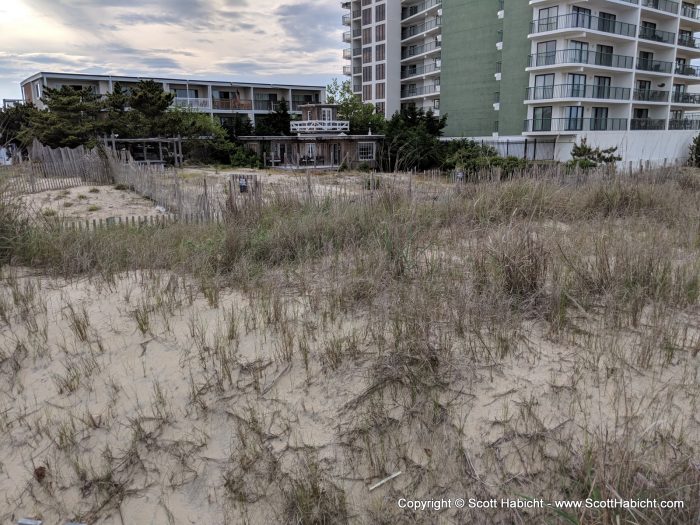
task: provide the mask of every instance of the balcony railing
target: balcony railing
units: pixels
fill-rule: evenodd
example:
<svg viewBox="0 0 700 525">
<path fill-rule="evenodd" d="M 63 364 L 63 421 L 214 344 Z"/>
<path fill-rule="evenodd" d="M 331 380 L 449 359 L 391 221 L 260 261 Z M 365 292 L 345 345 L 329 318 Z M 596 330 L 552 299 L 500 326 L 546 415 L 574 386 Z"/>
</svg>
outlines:
<svg viewBox="0 0 700 525">
<path fill-rule="evenodd" d="M 634 57 L 576 49 L 566 49 L 558 51 L 533 54 L 529 56 L 529 60 L 528 67 L 537 67 L 570 63 L 583 64 L 630 69 L 634 66 Z"/>
<path fill-rule="evenodd" d="M 342 24 L 346 26 L 350 26 L 351 24 L 351 15 L 349 14 L 344 14 L 342 17 Z"/>
<path fill-rule="evenodd" d="M 346 59 L 351 59 L 353 55 L 352 54 L 352 49 L 350 48 L 346 48 L 344 49 L 343 50 L 343 58 Z"/>
<path fill-rule="evenodd" d="M 637 26 L 633 24 L 625 23 L 599 17 L 577 13 L 571 13 L 564 15 L 539 19 L 531 22 L 530 33 L 534 34 L 562 29 L 579 28 L 592 30 L 632 37 L 636 35 Z"/>
<path fill-rule="evenodd" d="M 351 31 L 347 31 L 343 33 L 342 41 L 345 43 L 351 43 L 352 41 L 352 33 Z"/>
<path fill-rule="evenodd" d="M 433 29 L 441 27 L 442 23 L 442 17 L 438 16 L 421 24 L 408 27 L 402 29 L 401 34 L 402 40 L 413 37 L 420 34 L 433 30 Z"/>
<path fill-rule="evenodd" d="M 670 119 L 668 130 L 700 130 L 700 119 Z"/>
<path fill-rule="evenodd" d="M 700 49 L 700 40 L 696 39 L 693 35 L 679 35 L 678 40 L 678 45 L 680 46 L 698 49 Z"/>
<path fill-rule="evenodd" d="M 651 8 L 670 13 L 675 14 L 679 13 L 679 3 L 669 0 L 641 0 L 641 6 Z"/>
<path fill-rule="evenodd" d="M 175 98 L 173 101 L 173 106 L 181 108 L 206 109 L 211 109 L 211 101 L 207 98 Z"/>
<path fill-rule="evenodd" d="M 666 73 L 670 74 L 673 69 L 673 63 L 671 62 L 644 59 L 638 58 L 636 66 L 638 70 L 649 71 L 653 72 Z"/>
<path fill-rule="evenodd" d="M 525 132 L 593 131 L 614 131 L 627 130 L 627 119 L 623 118 L 609 118 L 605 119 L 591 118 L 544 118 L 542 119 L 529 119 L 525 121 L 524 128 Z"/>
<path fill-rule="evenodd" d="M 700 20 L 700 10 L 693 6 L 692 5 L 682 4 L 681 9 L 681 16 L 697 20 Z"/>
<path fill-rule="evenodd" d="M 402 68 L 401 77 L 403 79 L 409 78 L 411 77 L 425 75 L 441 71 L 441 66 L 434 63 L 432 64 L 412 67 Z"/>
<path fill-rule="evenodd" d="M 405 98 L 412 97 L 429 95 L 441 92 L 440 91 L 440 86 L 430 85 L 428 86 L 424 86 L 412 88 L 403 88 L 401 91 L 401 98 Z"/>
<path fill-rule="evenodd" d="M 417 15 L 442 4 L 442 0 L 426 0 L 416 5 L 403 8 L 401 18 L 403 20 Z"/>
<path fill-rule="evenodd" d="M 343 66 L 343 74 L 347 76 L 351 76 L 352 74 L 352 66 L 346 66 Z"/>
<path fill-rule="evenodd" d="M 434 41 L 426 44 L 413 46 L 409 46 L 402 50 L 401 58 L 404 59 L 441 49 L 441 41 Z"/>
<path fill-rule="evenodd" d="M 527 100 L 541 100 L 567 98 L 602 99 L 613 100 L 629 100 L 630 96 L 630 88 L 613 87 L 607 86 L 570 84 L 560 84 L 562 85 L 543 86 L 531 87 L 527 89 Z"/>
<path fill-rule="evenodd" d="M 672 97 L 672 102 L 680 104 L 700 104 L 700 94 L 694 94 L 682 92 L 673 92 Z"/>
<path fill-rule="evenodd" d="M 334 132 L 338 133 L 343 132 L 348 132 L 350 129 L 349 121 L 323 120 L 317 121 L 312 120 L 308 121 L 297 121 L 291 123 L 290 128 L 293 133 L 329 133 Z"/>
<path fill-rule="evenodd" d="M 229 99 L 225 99 L 213 98 L 213 108 L 216 110 L 232 111 L 239 110 L 252 110 L 253 105 L 252 100 Z"/>
<path fill-rule="evenodd" d="M 653 102 L 668 102 L 670 93 L 669 91 L 653 90 L 649 89 L 647 90 L 643 90 L 635 89 L 634 94 L 634 100 L 638 101 Z"/>
<path fill-rule="evenodd" d="M 630 122 L 630 130 L 662 130 L 666 128 L 666 121 L 663 119 L 637 118 L 633 118 Z"/>
<path fill-rule="evenodd" d="M 674 44 L 676 38 L 676 34 L 671 32 L 656 29 L 642 26 L 639 30 L 639 38 L 642 39 L 658 42 L 669 44 Z"/>
<path fill-rule="evenodd" d="M 681 64 L 676 64 L 674 71 L 676 75 L 691 76 L 696 77 L 700 77 L 700 67 L 696 66 L 687 65 Z"/>
</svg>

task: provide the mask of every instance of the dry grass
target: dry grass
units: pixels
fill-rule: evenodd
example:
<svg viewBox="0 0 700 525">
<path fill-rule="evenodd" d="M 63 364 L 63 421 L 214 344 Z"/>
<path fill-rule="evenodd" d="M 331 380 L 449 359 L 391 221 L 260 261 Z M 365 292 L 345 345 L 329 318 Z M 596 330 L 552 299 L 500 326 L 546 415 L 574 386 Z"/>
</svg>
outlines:
<svg viewBox="0 0 700 525">
<path fill-rule="evenodd" d="M 253 207 L 233 209 L 225 224 L 126 228 L 93 232 L 59 231 L 18 221 L 11 205 L 0 208 L 0 255 L 7 266 L 0 293 L 0 468 L 13 482 L 1 482 L 0 521 L 19 514 L 107 523 L 120 517 L 124 522 L 187 523 L 197 518 L 219 523 L 472 523 L 691 524 L 700 516 L 700 421 L 698 376 L 700 272 L 700 185 L 694 171 L 676 174 L 666 171 L 608 180 L 519 179 L 471 184 L 433 199 L 417 198 L 385 181 L 369 200 L 280 197 Z M 398 509 L 397 498 L 651 499 L 684 501 L 685 508 L 670 510 L 448 510 L 438 514 Z M 369 486 L 399 471 L 403 474 L 370 493 Z"/>
</svg>

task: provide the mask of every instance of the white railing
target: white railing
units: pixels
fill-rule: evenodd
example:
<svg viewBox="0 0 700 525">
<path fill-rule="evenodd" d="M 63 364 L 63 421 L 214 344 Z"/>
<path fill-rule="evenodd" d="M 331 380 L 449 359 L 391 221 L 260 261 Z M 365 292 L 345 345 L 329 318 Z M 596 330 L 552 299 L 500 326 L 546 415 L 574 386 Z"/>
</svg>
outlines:
<svg viewBox="0 0 700 525">
<path fill-rule="evenodd" d="M 175 98 L 172 104 L 176 107 L 186 108 L 203 109 L 211 109 L 211 100 L 207 98 Z"/>
<path fill-rule="evenodd" d="M 345 132 L 350 130 L 349 121 L 321 120 L 322 121 L 314 120 L 310 120 L 308 121 L 299 121 L 291 123 L 291 131 L 297 133 L 311 133 L 334 132 Z"/>
</svg>

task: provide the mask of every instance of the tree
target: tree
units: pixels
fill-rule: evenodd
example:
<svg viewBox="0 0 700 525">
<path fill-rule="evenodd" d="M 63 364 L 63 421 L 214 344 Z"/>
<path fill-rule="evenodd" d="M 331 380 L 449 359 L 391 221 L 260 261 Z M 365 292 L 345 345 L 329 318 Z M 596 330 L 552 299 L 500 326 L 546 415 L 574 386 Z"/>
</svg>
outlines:
<svg viewBox="0 0 700 525">
<path fill-rule="evenodd" d="M 601 164 L 609 165 L 621 160 L 623 158 L 616 155 L 618 147 L 612 147 L 602 150 L 599 147 L 593 148 L 587 144 L 587 139 L 583 137 L 580 144 L 574 144 L 571 154 L 572 160 L 567 163 L 568 168 L 577 168 L 587 169 L 599 166 Z"/>
<path fill-rule="evenodd" d="M 25 147 L 30 144 L 24 144 L 20 137 L 20 133 L 23 127 L 28 126 L 31 120 L 38 111 L 32 103 L 26 104 L 18 104 L 14 106 L 0 110 L 0 147 L 11 145 L 18 147 Z"/>
<path fill-rule="evenodd" d="M 425 112 L 422 108 L 418 109 L 411 107 L 395 114 L 386 124 L 385 139 L 381 154 L 381 161 L 384 171 L 398 171 L 414 169 L 427 169 L 437 167 L 442 163 L 442 149 L 439 139 L 446 124 L 446 116 L 436 117 L 431 109 Z"/>
<path fill-rule="evenodd" d="M 696 167 L 700 167 L 700 135 L 697 135 L 693 140 L 690 147 L 689 156 L 689 161 L 690 165 Z"/>
<path fill-rule="evenodd" d="M 44 95 L 41 100 L 47 106 L 47 110 L 31 112 L 27 123 L 18 134 L 19 140 L 25 144 L 31 143 L 35 138 L 45 145 L 52 147 L 76 147 L 80 145 L 94 145 L 99 134 L 98 118 L 102 107 L 100 96 L 90 89 L 76 89 L 68 86 L 64 86 L 59 89 L 45 88 Z"/>
<path fill-rule="evenodd" d="M 339 105 L 338 112 L 339 119 L 350 121 L 350 134 L 357 135 L 364 135 L 369 133 L 370 131 L 375 134 L 382 134 L 386 123 L 384 116 L 377 113 L 374 105 L 370 103 L 363 103 L 360 97 L 356 95 L 352 92 L 350 80 L 339 83 L 336 77 L 326 88 L 326 96 L 328 103 Z"/>
<path fill-rule="evenodd" d="M 236 114 L 231 117 L 226 118 L 226 120 L 222 122 L 222 125 L 226 131 L 230 140 L 234 141 L 239 137 L 254 135 L 254 128 L 250 119 L 245 115 Z"/>
<path fill-rule="evenodd" d="M 290 135 L 291 117 L 286 99 L 283 98 L 276 106 L 273 112 L 266 116 L 259 118 L 255 130 L 255 134 L 260 136 L 277 135 Z"/>
<path fill-rule="evenodd" d="M 151 80 L 141 80 L 133 89 L 129 98 L 129 104 L 131 108 L 139 112 L 148 119 L 156 119 L 160 117 L 169 109 L 173 102 L 175 95 L 164 91 L 161 84 Z"/>
<path fill-rule="evenodd" d="M 122 87 L 118 81 L 114 86 L 112 92 L 107 95 L 104 102 L 107 113 L 107 118 L 102 127 L 104 134 L 109 136 L 113 135 L 123 138 L 135 138 L 143 136 L 148 128 L 148 124 L 143 114 L 137 111 L 130 111 L 132 101 L 130 92 Z"/>
</svg>

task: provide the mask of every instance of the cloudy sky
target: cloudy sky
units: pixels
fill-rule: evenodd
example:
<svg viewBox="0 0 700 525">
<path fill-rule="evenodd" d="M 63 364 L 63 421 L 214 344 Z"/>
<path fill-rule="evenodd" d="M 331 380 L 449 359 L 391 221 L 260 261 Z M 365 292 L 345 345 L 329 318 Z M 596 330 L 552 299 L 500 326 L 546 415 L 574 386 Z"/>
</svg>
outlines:
<svg viewBox="0 0 700 525">
<path fill-rule="evenodd" d="M 341 56 L 342 10 L 337 0 L 0 0 L 0 98 L 21 98 L 19 82 L 38 71 L 114 74 L 269 82 L 278 82 L 325 85 L 334 77 L 341 77 L 343 62 Z"/>
</svg>

